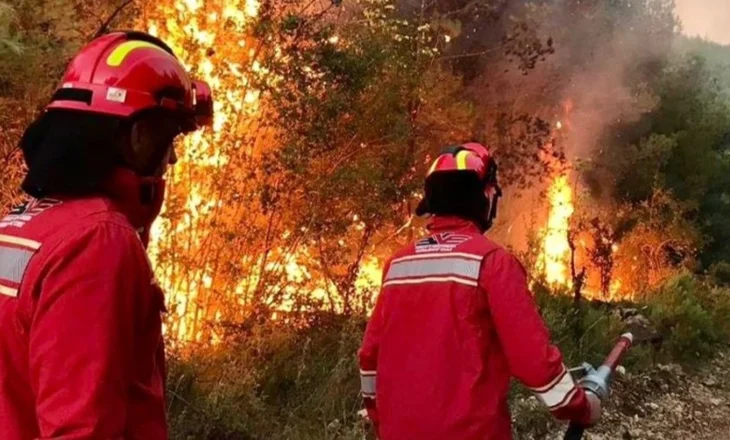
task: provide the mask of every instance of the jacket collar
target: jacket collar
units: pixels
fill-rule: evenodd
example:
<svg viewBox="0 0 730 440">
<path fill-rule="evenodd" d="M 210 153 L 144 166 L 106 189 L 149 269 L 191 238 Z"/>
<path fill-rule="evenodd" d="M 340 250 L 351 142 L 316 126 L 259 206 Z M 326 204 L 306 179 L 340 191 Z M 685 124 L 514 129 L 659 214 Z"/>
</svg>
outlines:
<svg viewBox="0 0 730 440">
<path fill-rule="evenodd" d="M 134 228 L 140 230 L 149 229 L 154 221 L 160 213 L 164 199 L 165 179 L 153 177 L 142 177 L 130 170 L 117 167 L 101 185 L 102 191 L 114 204 L 117 209 L 125 215 Z"/>
<path fill-rule="evenodd" d="M 484 232 L 478 227 L 476 223 L 470 220 L 458 217 L 450 216 L 434 216 L 427 226 L 428 230 L 433 233 L 452 231 L 458 231 L 469 232 L 480 235 Z"/>
</svg>

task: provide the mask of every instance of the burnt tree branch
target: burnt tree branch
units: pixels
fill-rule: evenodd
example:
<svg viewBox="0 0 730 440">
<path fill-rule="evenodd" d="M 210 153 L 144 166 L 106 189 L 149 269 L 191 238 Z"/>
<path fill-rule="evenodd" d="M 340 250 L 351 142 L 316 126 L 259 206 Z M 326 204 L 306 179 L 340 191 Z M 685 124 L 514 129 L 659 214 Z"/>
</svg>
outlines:
<svg viewBox="0 0 730 440">
<path fill-rule="evenodd" d="M 100 37 L 107 32 L 110 25 L 125 8 L 134 2 L 134 0 L 126 0 L 119 5 L 116 9 L 99 28 L 94 35 L 93 40 Z"/>
</svg>

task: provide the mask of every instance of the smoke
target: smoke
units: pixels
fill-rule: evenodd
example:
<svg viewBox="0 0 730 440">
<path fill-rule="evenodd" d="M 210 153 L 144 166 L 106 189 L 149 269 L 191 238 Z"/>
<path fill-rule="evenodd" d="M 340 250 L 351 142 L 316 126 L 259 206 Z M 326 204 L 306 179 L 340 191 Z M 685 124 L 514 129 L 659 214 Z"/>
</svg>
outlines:
<svg viewBox="0 0 730 440">
<path fill-rule="evenodd" d="M 576 167 L 583 162 L 590 162 L 605 147 L 602 142 L 607 131 L 617 124 L 636 121 L 655 105 L 655 99 L 646 85 L 658 71 L 670 50 L 676 25 L 672 2 L 663 0 L 622 1 L 593 3 L 564 0 L 530 11 L 530 21 L 542 38 L 552 38 L 556 51 L 527 75 L 511 72 L 496 80 L 496 90 L 508 91 L 513 94 L 500 97 L 501 109 L 511 106 L 511 111 L 537 114 L 552 125 L 555 145 L 563 150 L 573 170 L 569 180 L 577 185 L 582 178 Z M 547 209 L 543 193 L 547 182 L 536 182 L 526 190 L 511 189 L 506 199 L 503 222 L 496 230 L 498 239 L 520 250 L 525 250 L 527 231 L 544 223 Z"/>
<path fill-rule="evenodd" d="M 717 42 L 717 43 L 730 45 L 730 7 L 730 1 L 726 0 L 676 0 L 676 12 L 682 24 L 683 32 L 690 36 L 699 36 Z"/>
<path fill-rule="evenodd" d="M 622 7 L 620 2 L 599 2 L 603 5 L 585 13 L 583 20 L 575 20 L 576 12 L 573 8 L 561 11 L 547 27 L 546 32 L 563 30 L 560 40 L 565 48 L 565 54 L 553 67 L 561 70 L 566 79 L 561 88 L 562 99 L 571 103 L 572 111 L 566 112 L 564 104 L 561 109 L 567 126 L 563 145 L 570 161 L 589 160 L 602 148 L 601 140 L 605 131 L 615 124 L 636 120 L 653 107 L 654 99 L 644 85 L 652 78 L 670 50 L 672 37 L 675 25 L 670 2 L 645 0 L 637 2 L 626 2 Z"/>
</svg>

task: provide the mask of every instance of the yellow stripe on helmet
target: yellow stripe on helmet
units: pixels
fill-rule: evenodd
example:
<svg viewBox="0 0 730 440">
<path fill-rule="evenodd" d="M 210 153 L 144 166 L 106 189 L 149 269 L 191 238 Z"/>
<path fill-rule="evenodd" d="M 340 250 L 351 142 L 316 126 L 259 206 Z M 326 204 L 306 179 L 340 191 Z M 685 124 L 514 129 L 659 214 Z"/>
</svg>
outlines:
<svg viewBox="0 0 730 440">
<path fill-rule="evenodd" d="M 467 170 L 467 159 L 470 154 L 471 154 L 469 151 L 463 150 L 456 154 L 457 169 L 460 170 Z"/>
<path fill-rule="evenodd" d="M 159 50 L 165 53 L 167 53 L 164 49 L 152 43 L 144 41 L 135 40 L 125 42 L 116 47 L 108 57 L 107 60 L 107 64 L 112 67 L 120 67 L 128 55 L 134 50 L 142 48 L 151 48 Z"/>
<path fill-rule="evenodd" d="M 433 163 L 429 170 L 427 174 L 427 176 L 433 173 L 436 169 L 441 159 L 441 156 L 439 156 Z"/>
</svg>

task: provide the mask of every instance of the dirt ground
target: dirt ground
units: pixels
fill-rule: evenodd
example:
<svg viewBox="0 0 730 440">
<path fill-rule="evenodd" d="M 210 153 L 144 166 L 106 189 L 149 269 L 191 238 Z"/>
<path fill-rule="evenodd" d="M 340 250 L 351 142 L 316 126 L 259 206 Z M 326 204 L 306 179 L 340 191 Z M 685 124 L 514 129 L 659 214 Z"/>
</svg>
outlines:
<svg viewBox="0 0 730 440">
<path fill-rule="evenodd" d="M 721 353 L 710 366 L 698 372 L 688 373 L 676 365 L 660 365 L 651 372 L 637 376 L 629 376 L 616 385 L 614 392 L 615 402 L 608 405 L 604 419 L 586 439 L 595 440 L 623 439 L 630 440 L 730 440 L 730 354 Z"/>
<path fill-rule="evenodd" d="M 730 352 L 719 354 L 712 364 L 700 371 L 688 372 L 677 365 L 659 365 L 648 372 L 637 375 L 630 374 L 617 380 L 612 393 L 611 400 L 605 409 L 604 416 L 599 425 L 584 436 L 585 440 L 730 440 Z M 540 432 L 516 436 L 515 440 L 562 440 L 566 426 L 557 427 L 550 422 L 550 427 Z"/>
</svg>

